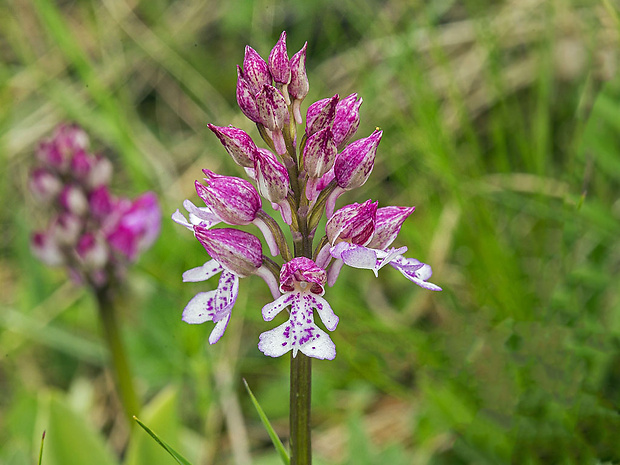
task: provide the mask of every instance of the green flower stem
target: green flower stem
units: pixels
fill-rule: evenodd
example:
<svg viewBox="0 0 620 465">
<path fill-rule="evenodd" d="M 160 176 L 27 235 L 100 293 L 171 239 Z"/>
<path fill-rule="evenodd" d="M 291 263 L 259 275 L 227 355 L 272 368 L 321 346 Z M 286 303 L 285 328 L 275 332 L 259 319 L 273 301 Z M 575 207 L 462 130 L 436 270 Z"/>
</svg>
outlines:
<svg viewBox="0 0 620 465">
<path fill-rule="evenodd" d="M 312 463 L 311 442 L 311 358 L 298 351 L 296 358 L 291 355 L 290 400 L 290 435 L 291 465 L 309 465 Z"/>
<path fill-rule="evenodd" d="M 95 291 L 98 304 L 100 320 L 103 327 L 104 336 L 109 349 L 115 379 L 118 392 L 128 421 L 133 426 L 133 416 L 139 414 L 140 406 L 134 389 L 132 375 L 122 341 L 113 299 L 111 293 L 111 288 L 107 286 Z"/>
</svg>

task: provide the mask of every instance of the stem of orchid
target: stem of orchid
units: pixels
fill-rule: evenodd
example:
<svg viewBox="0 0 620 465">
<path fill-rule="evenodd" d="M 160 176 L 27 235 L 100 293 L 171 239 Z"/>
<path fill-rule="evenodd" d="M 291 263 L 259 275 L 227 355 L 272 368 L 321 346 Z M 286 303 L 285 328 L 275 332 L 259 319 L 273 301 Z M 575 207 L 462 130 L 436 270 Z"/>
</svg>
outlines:
<svg viewBox="0 0 620 465">
<path fill-rule="evenodd" d="M 130 425 L 133 427 L 133 416 L 139 414 L 140 406 L 134 389 L 132 375 L 121 338 L 117 319 L 116 310 L 109 285 L 95 290 L 95 292 L 104 335 L 109 350 L 117 388 L 125 413 Z"/>
<path fill-rule="evenodd" d="M 311 359 L 299 351 L 295 357 L 291 356 L 290 401 L 290 433 L 291 465 L 311 465 L 312 460 L 311 447 L 311 410 Z"/>
</svg>

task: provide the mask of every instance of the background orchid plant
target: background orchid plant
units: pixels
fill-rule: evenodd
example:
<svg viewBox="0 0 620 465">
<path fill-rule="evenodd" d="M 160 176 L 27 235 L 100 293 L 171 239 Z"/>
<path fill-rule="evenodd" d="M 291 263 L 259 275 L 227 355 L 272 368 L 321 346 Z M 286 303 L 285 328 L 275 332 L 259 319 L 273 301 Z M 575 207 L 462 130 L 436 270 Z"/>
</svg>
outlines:
<svg viewBox="0 0 620 465">
<path fill-rule="evenodd" d="M 361 99 L 354 93 L 341 100 L 338 95 L 315 102 L 307 108 L 304 132 L 299 134 L 297 126 L 303 124 L 301 104 L 310 89 L 305 67 L 307 43 L 289 60 L 284 31 L 266 61 L 251 47 L 246 46 L 243 67 L 237 66 L 237 101 L 244 115 L 254 122 L 268 149 L 258 147 L 247 133 L 238 128 L 208 125 L 237 164 L 243 167 L 251 182 L 238 177 L 220 175 L 204 169 L 204 183 L 196 181 L 195 189 L 205 206 L 197 206 L 188 199 L 183 203 L 187 216 L 177 210 L 171 218 L 192 232 L 211 257 L 209 261 L 184 273 L 183 280 L 187 282 L 205 281 L 220 272 L 218 289 L 199 293 L 186 305 L 182 318 L 186 323 L 197 324 L 211 321 L 216 324 L 208 340 L 213 345 L 223 336 L 239 291 L 239 279 L 255 274 L 264 279 L 275 300 L 261 308 L 264 320 L 269 321 L 288 308 L 288 321 L 259 335 L 258 349 L 267 356 L 278 357 L 291 351 L 291 459 L 294 464 L 310 463 L 310 358 L 333 360 L 336 355 L 336 347 L 329 335 L 315 323 L 315 310 L 327 330 L 334 331 L 340 321 L 324 297 L 326 284 L 333 287 L 343 266 L 372 270 L 375 275 L 388 264 L 397 269 L 408 279 L 423 288 L 436 291 L 442 289 L 428 281 L 432 273 L 430 265 L 404 256 L 408 247 L 392 247 L 404 221 L 414 212 L 414 207 L 378 206 L 378 202 L 353 203 L 336 210 L 336 203 L 340 195 L 364 185 L 372 171 L 382 131 L 376 129 L 370 136 L 350 142 L 359 127 Z M 279 223 L 262 208 L 261 197 L 268 201 L 290 230 L 293 244 L 291 251 Z M 256 225 L 262 234 L 273 259 L 265 255 L 259 238 L 248 232 L 228 227 L 213 228 L 221 223 L 227 226 Z M 315 233 L 324 213 L 328 217 L 324 235 Z"/>
</svg>

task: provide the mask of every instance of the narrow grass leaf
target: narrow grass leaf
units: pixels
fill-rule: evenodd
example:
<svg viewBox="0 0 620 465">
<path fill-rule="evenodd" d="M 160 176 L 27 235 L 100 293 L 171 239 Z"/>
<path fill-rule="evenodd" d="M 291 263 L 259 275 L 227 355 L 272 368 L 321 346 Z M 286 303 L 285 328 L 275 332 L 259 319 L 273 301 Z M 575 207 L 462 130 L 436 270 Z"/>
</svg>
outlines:
<svg viewBox="0 0 620 465">
<path fill-rule="evenodd" d="M 164 449 L 176 460 L 176 462 L 182 465 L 192 465 L 189 461 L 162 440 L 149 428 L 143 423 L 134 415 L 134 420 Z"/>
<path fill-rule="evenodd" d="M 243 379 L 244 384 L 247 391 L 253 404 L 256 409 L 263 424 L 267 430 L 270 437 L 284 464 L 286 465 L 290 465 L 290 459 L 287 452 L 284 447 L 281 441 L 273 428 L 270 423 L 267 417 L 262 408 L 253 394 L 246 380 Z"/>
<path fill-rule="evenodd" d="M 42 435 L 40 449 L 38 461 L 38 465 L 41 465 L 42 463 L 43 450 L 45 437 L 45 430 Z"/>
</svg>

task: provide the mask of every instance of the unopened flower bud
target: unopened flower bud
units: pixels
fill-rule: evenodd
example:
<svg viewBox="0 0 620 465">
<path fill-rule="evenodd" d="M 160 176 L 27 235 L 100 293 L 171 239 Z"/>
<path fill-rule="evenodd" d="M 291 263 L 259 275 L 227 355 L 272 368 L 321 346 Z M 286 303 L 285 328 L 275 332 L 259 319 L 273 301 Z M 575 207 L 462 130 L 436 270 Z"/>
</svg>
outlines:
<svg viewBox="0 0 620 465">
<path fill-rule="evenodd" d="M 84 227 L 84 222 L 80 217 L 68 212 L 61 212 L 53 223 L 50 231 L 54 238 L 57 244 L 66 245 L 75 245 Z"/>
<path fill-rule="evenodd" d="M 272 131 L 281 130 L 286 122 L 288 122 L 289 115 L 286 102 L 281 93 L 275 87 L 266 84 L 261 91 L 256 96 L 256 101 L 260 122 L 268 129 Z"/>
<path fill-rule="evenodd" d="M 88 210 L 88 201 L 82 189 L 76 185 L 67 185 L 62 191 L 59 197 L 59 202 L 64 209 L 76 215 L 82 215 Z"/>
<path fill-rule="evenodd" d="M 354 244 L 363 246 L 369 243 L 373 236 L 375 229 L 375 224 L 378 202 L 373 202 L 368 200 L 362 204 L 354 203 L 343 207 L 335 212 L 328 221 L 326 225 L 326 234 L 331 245 L 335 245 L 336 241 L 346 241 Z"/>
<path fill-rule="evenodd" d="M 288 88 L 289 95 L 295 99 L 300 101 L 304 99 L 308 93 L 309 89 L 309 82 L 307 76 L 305 64 L 306 64 L 306 59 L 307 41 L 300 51 L 295 54 L 290 60 L 291 70 L 291 79 Z M 298 121 L 299 125 L 302 121 Z"/>
<path fill-rule="evenodd" d="M 375 249 L 384 250 L 391 245 L 396 238 L 405 220 L 415 211 L 415 207 L 407 207 L 389 206 L 377 209 L 376 215 L 375 230 L 374 236 L 368 246 Z"/>
<path fill-rule="evenodd" d="M 271 51 L 269 58 L 268 67 L 272 77 L 275 82 L 281 84 L 288 84 L 291 79 L 291 70 L 290 59 L 289 61 L 286 45 L 286 32 L 283 31 L 278 41 Z"/>
<path fill-rule="evenodd" d="M 338 93 L 331 98 L 322 99 L 314 103 L 308 108 L 306 116 L 306 135 L 309 136 L 326 127 L 331 127 L 334 121 L 336 108 L 339 98 Z"/>
<path fill-rule="evenodd" d="M 262 264 L 262 246 L 260 240 L 255 236 L 247 232 L 231 228 L 209 229 L 196 225 L 194 228 L 195 235 L 211 257 L 227 270 L 235 274 L 240 277 L 246 277 L 255 273 Z"/>
<path fill-rule="evenodd" d="M 327 127 L 312 135 L 307 139 L 303 154 L 304 168 L 311 178 L 321 178 L 325 173 L 331 169 L 335 161 L 337 153 L 337 148 L 333 138 L 331 128 Z"/>
<path fill-rule="evenodd" d="M 362 99 L 357 100 L 357 94 L 353 93 L 339 102 L 336 107 L 336 112 L 332 129 L 334 137 L 334 141 L 338 148 L 342 148 L 350 139 L 354 135 L 358 128 L 360 123 L 359 109 L 362 103 Z"/>
<path fill-rule="evenodd" d="M 241 68 L 237 65 L 237 71 L 238 77 L 236 91 L 236 97 L 239 106 L 244 115 L 254 122 L 260 122 L 260 121 L 255 94 L 252 90 L 250 85 L 244 77 Z"/>
<path fill-rule="evenodd" d="M 382 135 L 382 131 L 376 130 L 372 135 L 366 138 L 358 140 L 348 145 L 337 157 L 334 166 L 335 177 L 340 187 L 346 190 L 350 190 L 362 186 L 367 180 L 374 166 L 376 151 Z"/>
<path fill-rule="evenodd" d="M 111 179 L 113 171 L 113 167 L 112 164 L 108 158 L 102 155 L 99 155 L 95 157 L 94 163 L 87 178 L 87 186 L 91 189 L 97 188 L 101 186 L 108 185 Z"/>
<path fill-rule="evenodd" d="M 90 270 L 99 270 L 104 268 L 109 259 L 109 251 L 104 239 L 100 236 L 92 233 L 86 233 L 80 238 L 76 247 L 76 251 L 86 268 Z"/>
<path fill-rule="evenodd" d="M 247 133 L 240 129 L 231 126 L 227 127 L 218 127 L 212 124 L 208 124 L 209 129 L 213 131 L 220 141 L 226 150 L 237 164 L 243 167 L 253 167 L 254 163 L 253 161 L 257 148 L 251 137 Z"/>
<path fill-rule="evenodd" d="M 31 248 L 34 255 L 44 263 L 51 266 L 57 266 L 62 265 L 65 261 L 65 257 L 57 242 L 53 236 L 46 232 L 37 232 L 32 235 L 31 242 Z"/>
<path fill-rule="evenodd" d="M 271 202 L 276 204 L 286 199 L 289 188 L 289 177 L 285 166 L 277 160 L 275 156 L 268 150 L 259 148 L 256 155 L 254 162 L 255 173 L 258 190 L 261 195 Z"/>
<path fill-rule="evenodd" d="M 195 186 L 198 195 L 224 223 L 235 225 L 245 225 L 251 223 L 256 217 L 257 212 L 261 207 L 261 202 L 259 194 L 251 183 L 241 178 L 228 176 L 220 176 L 208 170 L 203 170 L 207 176 L 207 185 L 205 186 L 196 181 Z"/>
<path fill-rule="evenodd" d="M 261 91 L 265 85 L 271 85 L 272 79 L 267 63 L 262 58 L 252 47 L 246 45 L 243 66 L 243 76 L 250 88 L 251 92 L 255 95 Z"/>
<path fill-rule="evenodd" d="M 59 177 L 48 170 L 43 168 L 37 168 L 31 173 L 29 182 L 30 190 L 37 198 L 39 200 L 43 202 L 52 202 L 62 190 L 62 182 Z"/>
</svg>

